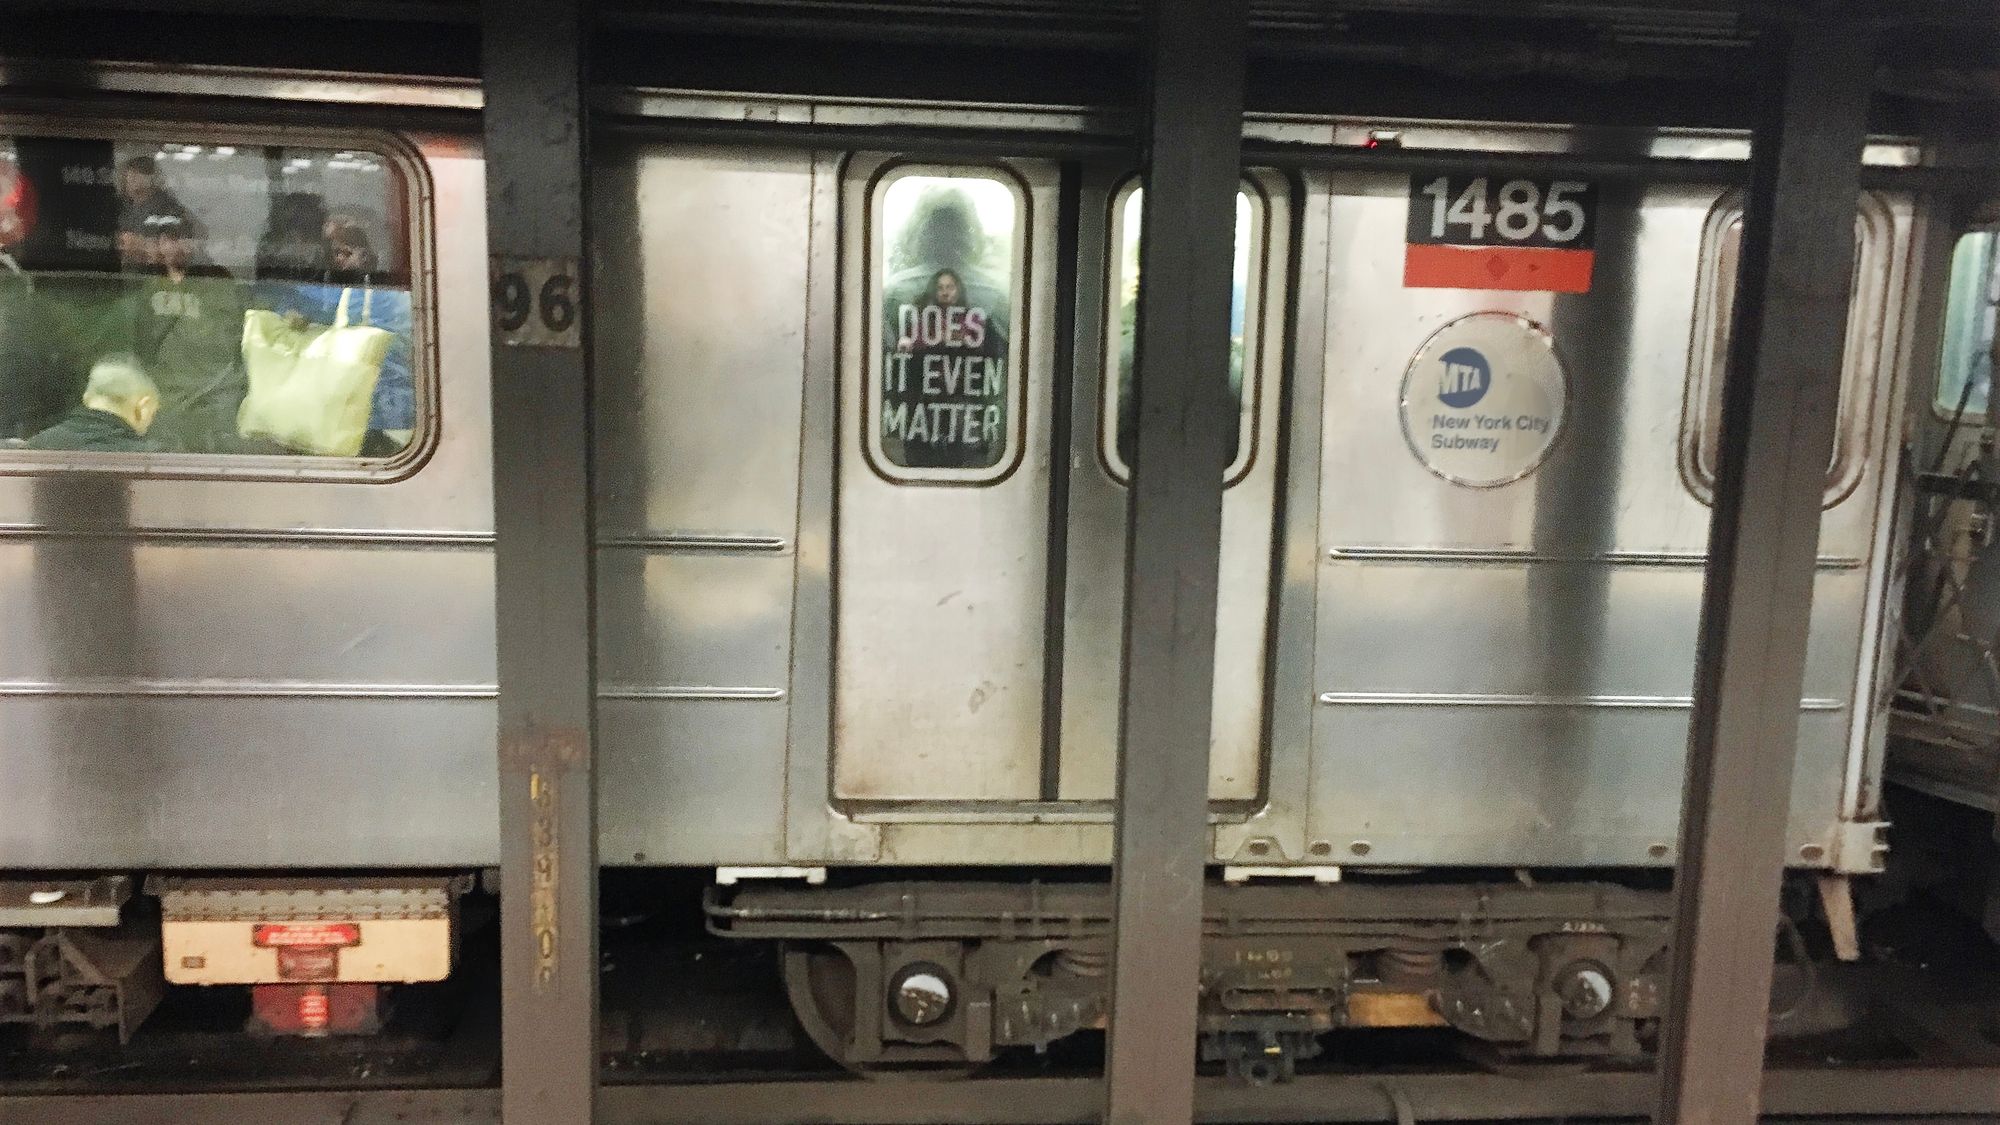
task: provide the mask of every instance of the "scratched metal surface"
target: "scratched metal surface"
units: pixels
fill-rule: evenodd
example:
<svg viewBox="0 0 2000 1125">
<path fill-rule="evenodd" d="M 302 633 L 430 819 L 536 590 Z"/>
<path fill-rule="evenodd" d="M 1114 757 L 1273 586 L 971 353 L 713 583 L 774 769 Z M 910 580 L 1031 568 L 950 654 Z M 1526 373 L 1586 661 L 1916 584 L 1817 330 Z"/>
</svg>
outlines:
<svg viewBox="0 0 2000 1125">
<path fill-rule="evenodd" d="M 460 138 L 415 138 L 437 203 L 423 295 L 436 300 L 439 395 L 445 414 L 434 453 L 418 472 L 394 483 L 7 476 L 0 485 L 0 739 L 0 862 L 17 867 L 164 867 L 469 866 L 497 859 L 492 571 L 482 166 L 475 149 Z"/>
<path fill-rule="evenodd" d="M 1495 492 L 1458 489 L 1424 473 L 1404 447 L 1384 380 L 1408 358 L 1401 340 L 1446 311 L 1511 306 L 1497 298 L 1413 298 L 1393 284 L 1404 179 L 1316 173 L 1262 184 L 1272 204 L 1268 372 L 1274 434 L 1241 494 L 1237 556 L 1266 537 L 1248 488 L 1272 488 L 1269 600 L 1270 636 L 1237 629 L 1231 675 L 1267 661 L 1265 699 L 1224 708 L 1258 737 L 1225 740 L 1270 779 L 1218 831 L 1218 858 L 1345 863 L 1657 863 L 1676 798 L 1706 510 L 1683 479 L 1683 416 L 1703 223 L 1722 189 L 1656 186 L 1623 204 L 1628 241 L 1603 244 L 1599 293 L 1520 307 L 1551 322 L 1580 382 L 1573 403 L 1600 440 L 1575 427 L 1539 474 Z M 924 775 L 923 747 L 868 726 L 897 707 L 967 702 L 930 680 L 947 672 L 905 653 L 896 676 L 858 667 L 869 623 L 910 597 L 911 553 L 944 525 L 912 517 L 889 487 L 842 475 L 843 213 L 839 154 L 630 142 L 604 145 L 599 190 L 598 403 L 601 835 L 606 863 L 1096 863 L 1110 855 L 1103 802 L 1034 800 L 1050 775 L 1064 798 L 1101 797 L 1117 671 L 1108 637 L 1120 509 L 1091 450 L 1110 198 L 1123 174 L 1102 168 L 1078 260 L 1077 419 L 1072 428 L 1062 734 L 1051 776 L 1038 707 L 1023 708 L 949 776 Z M 18 642 L 0 646 L 0 854 L 11 867 L 473 865 L 496 860 L 491 519 L 481 178 L 476 145 L 419 138 L 437 200 L 433 270 L 444 425 L 424 469 L 397 484 L 0 477 L 0 616 Z M 1870 347 L 1879 367 L 1858 417 L 1859 478 L 1829 512 L 1792 832 L 1795 850 L 1824 841 L 1839 818 L 1871 816 L 1881 725 L 1854 702 L 1872 674 L 1887 579 L 1884 467 L 1915 330 L 1903 322 L 1931 256 L 1907 249 L 1923 218 L 1905 198 L 1887 198 L 1889 291 Z M 1025 562 L 1004 608 L 1022 646 L 983 654 L 1023 698 L 1040 695 L 1046 570 Z M 1030 418 L 1038 458 L 1016 475 L 1006 534 L 1030 554 L 1045 542 L 1050 433 Z M 1560 130 L 1433 129 L 1438 144 L 1563 147 Z M 1740 153 L 1740 141 L 1674 133 L 1675 153 Z M 1055 263 L 1042 261 L 1028 290 L 1051 295 Z M 854 788 L 835 800 L 836 753 Z"/>
</svg>

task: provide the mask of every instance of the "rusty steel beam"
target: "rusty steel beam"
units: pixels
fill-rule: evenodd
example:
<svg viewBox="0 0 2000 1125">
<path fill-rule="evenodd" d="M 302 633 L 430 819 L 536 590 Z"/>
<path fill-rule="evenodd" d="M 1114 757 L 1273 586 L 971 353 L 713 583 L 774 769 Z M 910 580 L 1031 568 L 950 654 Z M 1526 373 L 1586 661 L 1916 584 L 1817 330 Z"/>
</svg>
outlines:
<svg viewBox="0 0 2000 1125">
<path fill-rule="evenodd" d="M 589 1125 L 598 1078 L 597 838 L 594 751 L 594 617 L 589 411 L 587 175 L 584 82 L 587 25 L 579 0 L 486 0 L 483 14 L 484 128 L 494 327 L 491 368 L 494 478 L 501 865 L 502 1100 L 508 1125 Z"/>
</svg>

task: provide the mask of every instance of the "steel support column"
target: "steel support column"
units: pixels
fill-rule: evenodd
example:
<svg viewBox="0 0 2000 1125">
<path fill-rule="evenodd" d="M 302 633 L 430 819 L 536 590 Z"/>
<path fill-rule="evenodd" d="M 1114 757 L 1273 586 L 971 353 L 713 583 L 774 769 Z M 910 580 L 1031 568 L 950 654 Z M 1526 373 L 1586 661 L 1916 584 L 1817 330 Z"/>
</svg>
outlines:
<svg viewBox="0 0 2000 1125">
<path fill-rule="evenodd" d="M 1228 405 L 1229 316 L 1236 188 L 1239 182 L 1247 8 L 1243 0 L 1155 0 L 1149 11 L 1149 84 L 1143 158 L 1142 276 L 1137 302 L 1135 399 L 1138 425 L 1128 516 L 1126 612 L 1114 880 L 1116 916 L 1107 1076 L 1109 1121 L 1117 1125 L 1166 1125 L 1191 1121 L 1202 898 L 1208 839 L 1206 812 L 1225 435 L 1237 415 Z"/>
<path fill-rule="evenodd" d="M 1853 266 L 1860 165 L 1873 70 L 1872 43 L 1862 28 L 1828 10 L 1774 38 L 1771 71 L 1753 142 L 1700 635 L 1680 850 L 1672 993 L 1665 1031 L 1659 1122 L 1681 1125 L 1748 1123 L 1757 1119 L 1769 995 L 1821 512 L 1833 442 Z"/>
<path fill-rule="evenodd" d="M 590 474 L 585 125 L 583 93 L 584 17 L 578 0 L 485 0 L 483 38 L 485 155 L 494 312 L 492 363 L 500 773 L 502 977 L 502 1106 L 506 1125 L 576 1125 L 593 1120 L 598 1071 L 592 534 Z"/>
</svg>

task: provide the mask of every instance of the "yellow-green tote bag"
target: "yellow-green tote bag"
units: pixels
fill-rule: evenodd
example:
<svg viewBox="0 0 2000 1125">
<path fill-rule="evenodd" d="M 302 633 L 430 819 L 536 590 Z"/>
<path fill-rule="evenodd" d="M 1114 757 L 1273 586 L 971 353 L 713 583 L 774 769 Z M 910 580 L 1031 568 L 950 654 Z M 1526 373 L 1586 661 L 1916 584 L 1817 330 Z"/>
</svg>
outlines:
<svg viewBox="0 0 2000 1125">
<path fill-rule="evenodd" d="M 238 413 L 238 433 L 245 438 L 265 439 L 304 453 L 352 457 L 359 453 L 365 437 L 375 388 L 393 333 L 367 324 L 348 324 L 347 311 L 351 290 L 342 290 L 333 325 L 292 327 L 281 314 L 267 310 L 249 310 L 245 316 L 242 346 L 249 386 Z M 364 293 L 362 320 L 368 320 L 368 295 Z"/>
</svg>

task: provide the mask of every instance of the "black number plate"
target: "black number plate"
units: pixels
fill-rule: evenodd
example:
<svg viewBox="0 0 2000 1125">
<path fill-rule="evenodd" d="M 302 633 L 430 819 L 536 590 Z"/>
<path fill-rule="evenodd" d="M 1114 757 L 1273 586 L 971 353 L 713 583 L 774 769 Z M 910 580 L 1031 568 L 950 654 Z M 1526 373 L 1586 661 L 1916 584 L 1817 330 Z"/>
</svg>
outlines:
<svg viewBox="0 0 2000 1125">
<path fill-rule="evenodd" d="M 1468 174 L 1416 176 L 1411 179 L 1407 242 L 1418 245 L 1533 247 L 1572 250 L 1594 250 L 1597 196 L 1596 184 L 1579 180 L 1518 178 Z"/>
<path fill-rule="evenodd" d="M 578 279 L 577 262 L 569 259 L 527 259 L 495 257 L 491 265 L 491 294 L 493 323 L 496 339 L 505 346 L 580 347 L 580 324 L 583 296 Z"/>
</svg>

